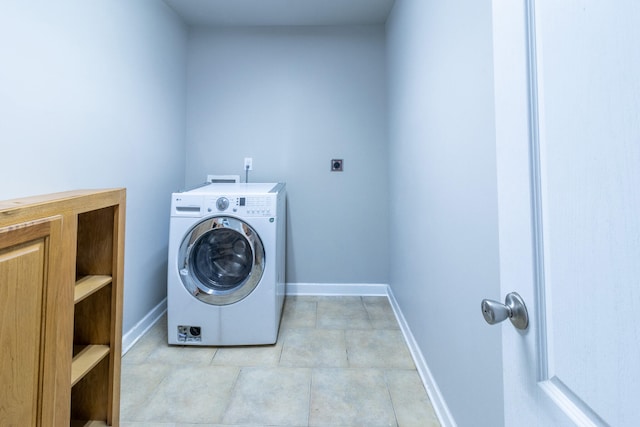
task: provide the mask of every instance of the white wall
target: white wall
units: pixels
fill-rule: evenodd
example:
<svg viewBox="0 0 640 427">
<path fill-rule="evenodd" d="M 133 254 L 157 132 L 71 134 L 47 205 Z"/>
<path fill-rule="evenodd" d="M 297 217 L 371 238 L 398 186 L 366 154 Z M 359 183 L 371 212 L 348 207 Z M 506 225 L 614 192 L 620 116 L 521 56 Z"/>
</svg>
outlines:
<svg viewBox="0 0 640 427">
<path fill-rule="evenodd" d="M 385 36 L 383 26 L 359 27 L 255 27 L 223 29 L 194 29 L 190 32 L 188 62 L 188 110 L 186 183 L 192 185 L 203 182 L 207 174 L 240 174 L 244 180 L 243 157 L 252 157 L 254 170 L 250 174 L 250 182 L 286 181 L 288 193 L 287 281 L 301 283 L 388 283 L 388 172 L 386 111 Z M 330 173 L 331 158 L 344 158 L 344 173 Z"/>
<path fill-rule="evenodd" d="M 487 0 L 397 0 L 387 24 L 388 39 L 390 191 L 391 221 L 391 287 L 458 426 L 491 427 L 503 425 L 502 361 L 500 328 L 487 325 L 481 316 L 480 301 L 484 298 L 500 299 L 493 98 L 491 2 Z"/>
<path fill-rule="evenodd" d="M 128 330 L 166 296 L 166 258 L 170 193 L 184 185 L 185 76 L 187 29 L 163 2 L 152 0 L 41 1 L 3 0 L 0 4 L 0 139 L 2 145 L 0 175 L 0 198 L 5 199 L 82 188 L 127 187 L 127 214 L 125 264 L 124 331 Z"/>
</svg>

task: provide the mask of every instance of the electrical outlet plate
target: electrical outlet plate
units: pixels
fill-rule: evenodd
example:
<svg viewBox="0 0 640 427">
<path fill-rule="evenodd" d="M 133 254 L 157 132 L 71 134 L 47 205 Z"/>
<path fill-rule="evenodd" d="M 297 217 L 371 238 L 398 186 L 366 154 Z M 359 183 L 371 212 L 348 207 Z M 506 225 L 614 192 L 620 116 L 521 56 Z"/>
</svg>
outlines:
<svg viewBox="0 0 640 427">
<path fill-rule="evenodd" d="M 331 170 L 332 172 L 343 171 L 343 159 L 332 159 L 331 162 Z"/>
<path fill-rule="evenodd" d="M 250 157 L 245 157 L 244 160 L 244 170 L 252 170 L 252 158 Z"/>
</svg>

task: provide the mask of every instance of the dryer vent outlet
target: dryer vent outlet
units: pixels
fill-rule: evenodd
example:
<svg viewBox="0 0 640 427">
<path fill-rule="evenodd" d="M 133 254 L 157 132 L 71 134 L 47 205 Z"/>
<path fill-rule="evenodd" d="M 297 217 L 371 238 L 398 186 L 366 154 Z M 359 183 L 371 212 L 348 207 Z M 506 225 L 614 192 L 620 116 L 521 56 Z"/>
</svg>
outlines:
<svg viewBox="0 0 640 427">
<path fill-rule="evenodd" d="M 202 342 L 201 330 L 201 326 L 197 326 L 179 325 L 177 328 L 177 337 L 179 342 Z"/>
</svg>

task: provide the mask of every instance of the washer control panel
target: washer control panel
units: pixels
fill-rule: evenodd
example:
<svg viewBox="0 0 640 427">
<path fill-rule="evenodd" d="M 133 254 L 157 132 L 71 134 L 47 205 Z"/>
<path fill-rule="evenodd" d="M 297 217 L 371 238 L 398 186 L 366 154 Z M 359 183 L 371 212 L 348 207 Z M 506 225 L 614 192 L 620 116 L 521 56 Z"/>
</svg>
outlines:
<svg viewBox="0 0 640 427">
<path fill-rule="evenodd" d="M 225 212 L 245 216 L 273 216 L 276 211 L 276 197 L 268 196 L 220 196 L 205 197 L 204 215 L 208 214 Z"/>
</svg>

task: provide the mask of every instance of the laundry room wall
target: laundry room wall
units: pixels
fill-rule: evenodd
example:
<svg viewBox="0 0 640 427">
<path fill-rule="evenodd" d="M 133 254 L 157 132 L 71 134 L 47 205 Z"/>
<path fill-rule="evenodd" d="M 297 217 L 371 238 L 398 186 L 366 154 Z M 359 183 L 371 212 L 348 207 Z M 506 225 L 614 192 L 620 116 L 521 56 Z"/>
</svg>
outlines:
<svg viewBox="0 0 640 427">
<path fill-rule="evenodd" d="M 170 199 L 170 193 L 184 185 L 185 86 L 187 28 L 163 2 L 154 0 L 67 0 L 59 2 L 32 0 L 2 0 L 0 4 L 0 137 L 1 144 L 0 198 L 4 199 L 83 188 L 127 187 L 127 212 L 125 260 L 124 331 L 129 330 L 166 296 L 166 265 Z"/>
<path fill-rule="evenodd" d="M 504 426 L 502 379 L 501 328 L 487 325 L 481 316 L 480 303 L 483 298 L 500 299 L 497 197 L 493 93 L 491 0 L 397 0 L 387 24 L 388 31 L 390 196 L 391 216 L 391 288 L 397 300 L 455 422 L 459 427 Z"/>
<path fill-rule="evenodd" d="M 243 162 L 245 157 L 253 157 L 253 168 L 248 178 L 254 182 L 283 181 L 287 183 L 288 201 L 287 281 L 298 283 L 388 283 L 388 174 L 386 108 L 385 40 L 384 27 L 379 25 L 347 27 L 275 27 L 195 28 L 189 33 L 186 183 L 192 185 L 203 182 L 208 174 L 238 174 L 244 181 Z M 344 158 L 344 172 L 330 172 L 331 158 Z"/>
</svg>

